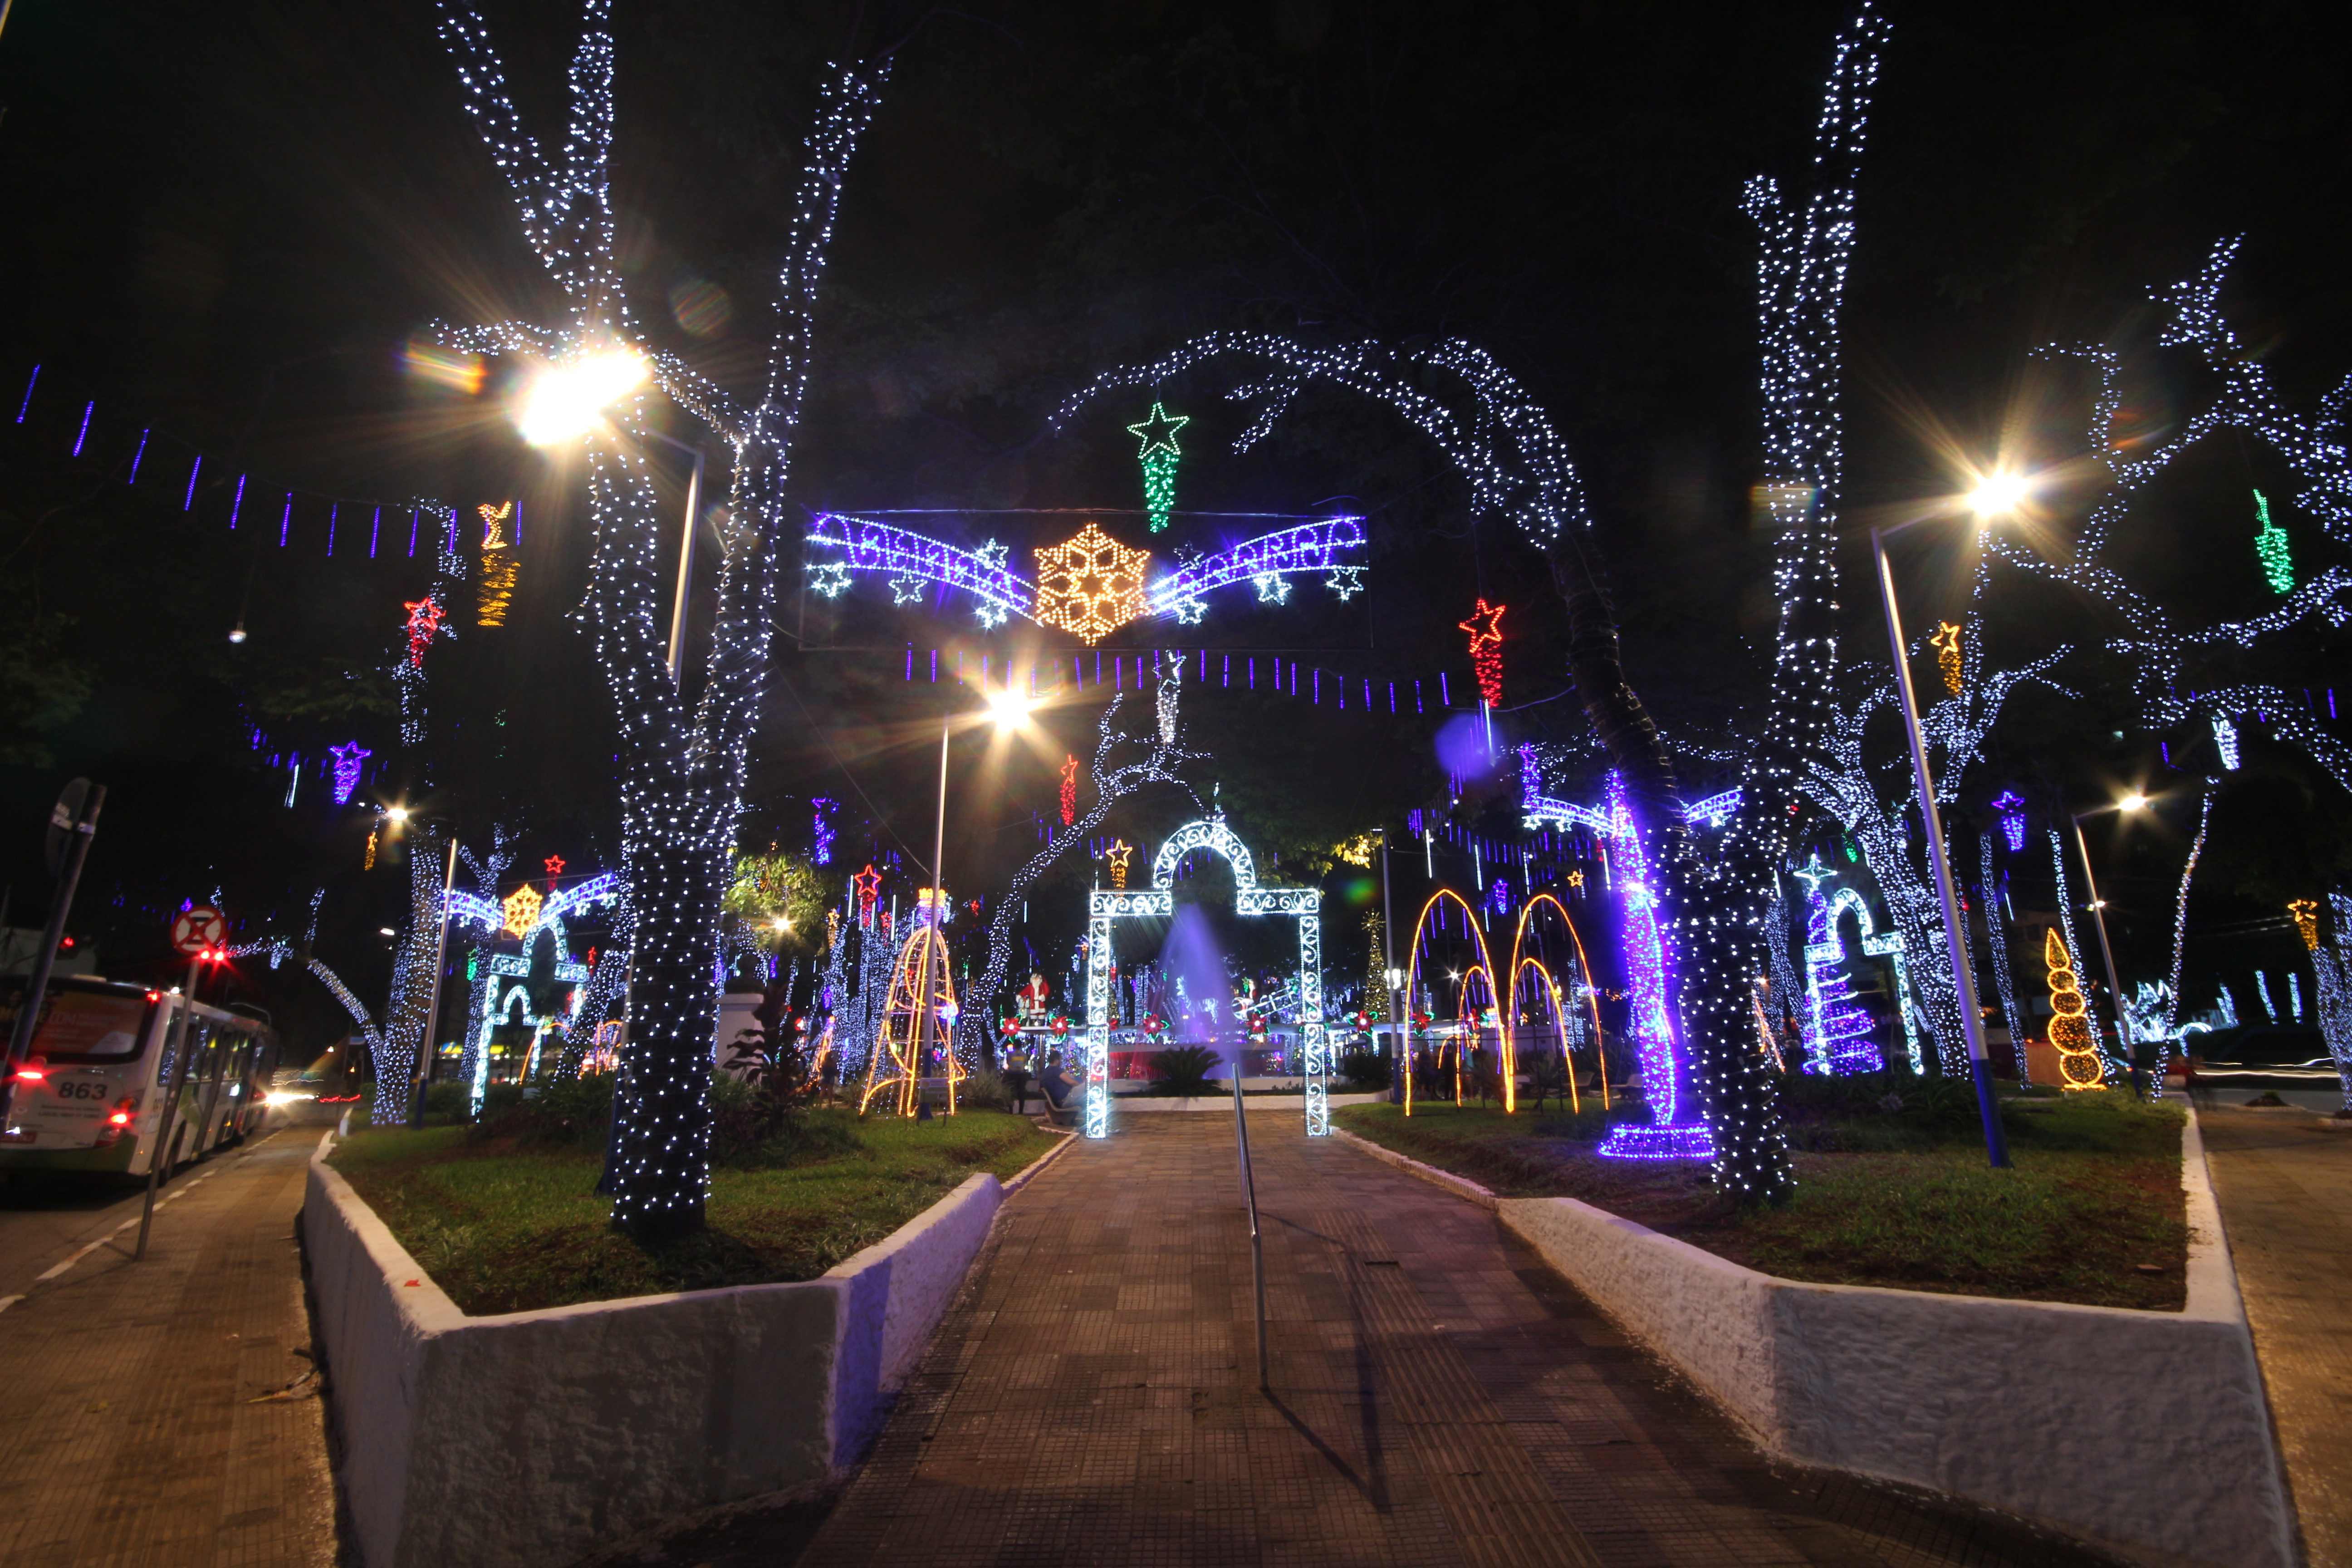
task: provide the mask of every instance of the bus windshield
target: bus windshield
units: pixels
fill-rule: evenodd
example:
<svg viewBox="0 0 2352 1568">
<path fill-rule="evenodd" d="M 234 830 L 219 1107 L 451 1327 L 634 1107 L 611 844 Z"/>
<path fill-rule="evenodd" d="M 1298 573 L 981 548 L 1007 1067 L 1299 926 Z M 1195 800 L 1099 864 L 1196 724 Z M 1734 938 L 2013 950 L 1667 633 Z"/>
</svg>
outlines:
<svg viewBox="0 0 2352 1568">
<path fill-rule="evenodd" d="M 142 994 L 121 995 L 65 991 L 51 993 L 47 1008 L 30 1044 L 29 1056 L 55 1061 L 93 1063 L 127 1061 L 141 1055 L 152 1003 Z"/>
</svg>

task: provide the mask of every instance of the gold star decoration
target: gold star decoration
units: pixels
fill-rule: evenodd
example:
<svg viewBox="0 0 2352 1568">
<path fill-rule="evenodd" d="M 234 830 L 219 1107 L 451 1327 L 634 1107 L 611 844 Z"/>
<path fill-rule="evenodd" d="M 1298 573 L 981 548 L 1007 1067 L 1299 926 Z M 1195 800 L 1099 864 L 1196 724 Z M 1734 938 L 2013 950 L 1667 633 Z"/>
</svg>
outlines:
<svg viewBox="0 0 2352 1568">
<path fill-rule="evenodd" d="M 1078 535 L 1060 545 L 1037 548 L 1037 619 L 1044 625 L 1071 631 L 1090 646 L 1140 615 L 1145 607 L 1144 580 L 1150 552 L 1127 548 L 1102 532 L 1091 521 Z"/>
<path fill-rule="evenodd" d="M 542 901 L 541 896 L 526 883 L 503 900 L 504 929 L 508 934 L 520 938 L 529 933 L 536 924 Z"/>
</svg>

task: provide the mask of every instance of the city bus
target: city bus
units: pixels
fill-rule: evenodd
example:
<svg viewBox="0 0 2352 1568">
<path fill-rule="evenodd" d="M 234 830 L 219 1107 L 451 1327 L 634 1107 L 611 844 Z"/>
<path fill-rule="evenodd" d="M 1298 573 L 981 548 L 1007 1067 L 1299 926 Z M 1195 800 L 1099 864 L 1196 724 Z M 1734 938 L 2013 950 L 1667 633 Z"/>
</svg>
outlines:
<svg viewBox="0 0 2352 1568">
<path fill-rule="evenodd" d="M 179 1164 L 236 1143 L 261 1126 L 277 1065 L 278 1042 L 263 1023 L 168 993 L 91 977 L 58 977 L 49 983 L 46 1007 L 25 1058 L 16 1065 L 5 1125 L 0 1125 L 0 1171 L 43 1171 L 144 1177 L 162 1150 L 165 1176 Z M 188 1063 L 176 1102 L 164 1115 L 173 1072 L 173 1037 L 185 1016 Z M 21 976 L 0 1004 L 0 1031 L 11 1031 L 26 989 Z"/>
</svg>

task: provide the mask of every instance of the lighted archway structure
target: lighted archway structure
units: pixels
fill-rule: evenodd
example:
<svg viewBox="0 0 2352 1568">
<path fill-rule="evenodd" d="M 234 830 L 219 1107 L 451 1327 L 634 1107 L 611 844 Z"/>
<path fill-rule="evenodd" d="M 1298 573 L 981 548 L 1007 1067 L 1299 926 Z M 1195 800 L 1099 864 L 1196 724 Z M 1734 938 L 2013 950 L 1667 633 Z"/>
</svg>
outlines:
<svg viewBox="0 0 2352 1568">
<path fill-rule="evenodd" d="M 1244 916 L 1286 915 L 1297 919 L 1300 963 L 1297 1025 L 1304 1068 L 1306 1133 L 1312 1138 L 1329 1134 L 1328 1045 L 1325 1037 L 1320 966 L 1319 890 L 1314 888 L 1259 887 L 1252 856 L 1219 814 L 1182 826 L 1161 845 L 1153 861 L 1151 888 L 1133 890 L 1097 889 L 1091 894 L 1087 952 L 1086 1096 L 1082 1132 L 1088 1138 L 1107 1137 L 1109 1128 L 1108 1046 L 1111 1019 L 1112 932 L 1117 920 L 1173 917 L 1172 886 L 1178 866 L 1192 851 L 1208 850 L 1224 857 L 1233 871 L 1236 913 Z"/>
<path fill-rule="evenodd" d="M 1510 971 L 1512 978 L 1512 1006 L 1516 1008 L 1520 977 L 1528 966 L 1534 966 L 1547 987 L 1559 1045 L 1566 1069 L 1573 1109 L 1580 1109 L 1573 1066 L 1569 1060 L 1566 1018 L 1558 984 L 1549 967 L 1526 954 L 1527 939 L 1531 920 L 1547 905 L 1556 911 L 1576 951 L 1578 967 L 1584 983 L 1580 988 L 1592 1026 L 1604 1110 L 1611 1102 L 1604 1037 L 1598 1008 L 1597 990 L 1591 965 L 1575 922 L 1559 899 L 1549 892 L 1537 894 L 1523 905 L 1514 933 Z"/>
<path fill-rule="evenodd" d="M 1924 1056 L 1916 1024 L 1903 935 L 1898 930 L 1877 934 L 1866 900 L 1854 889 L 1842 887 L 1825 900 L 1825 940 L 1805 947 L 1808 999 L 1807 1044 L 1815 1059 L 1808 1070 L 1829 1071 L 1819 1034 L 1821 965 L 1843 963 L 1847 957 L 1841 932 L 1843 917 L 1850 910 L 1855 918 L 1864 956 L 1892 958 L 1898 1009 L 1911 1071 L 1924 1073 Z M 1816 889 L 1809 897 L 1821 898 Z"/>
<path fill-rule="evenodd" d="M 1410 951 L 1404 993 L 1408 1013 L 1407 1049 L 1410 1046 L 1409 1019 L 1413 997 L 1417 994 L 1417 984 L 1424 935 L 1438 908 L 1449 900 L 1463 911 L 1465 926 L 1475 942 L 1479 957 L 1476 967 L 1491 977 L 1494 972 L 1493 962 L 1474 909 L 1461 895 L 1449 889 L 1440 888 L 1429 896 L 1416 920 Z M 1409 1058 L 1402 1076 L 1404 1089 L 1404 1113 L 1409 1117 L 1413 1110 L 1414 1076 Z M 1488 987 L 1490 996 L 1495 990 L 1490 981 Z"/>
</svg>

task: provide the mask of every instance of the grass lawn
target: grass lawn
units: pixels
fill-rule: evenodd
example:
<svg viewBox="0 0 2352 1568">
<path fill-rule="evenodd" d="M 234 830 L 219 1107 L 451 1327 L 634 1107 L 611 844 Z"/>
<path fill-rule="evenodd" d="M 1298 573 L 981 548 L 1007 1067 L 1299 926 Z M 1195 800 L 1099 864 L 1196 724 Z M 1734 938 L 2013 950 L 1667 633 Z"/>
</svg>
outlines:
<svg viewBox="0 0 2352 1568">
<path fill-rule="evenodd" d="M 1058 1142 L 1025 1119 L 979 1110 L 926 1121 L 856 1117 L 846 1111 L 821 1110 L 807 1119 L 818 1130 L 809 1157 L 778 1169 L 715 1169 L 707 1203 L 708 1231 L 671 1247 L 650 1251 L 610 1228 L 611 1200 L 593 1194 L 603 1155 L 579 1147 L 522 1148 L 511 1138 L 470 1139 L 459 1127 L 358 1131 L 336 1148 L 330 1161 L 463 1311 L 481 1315 L 671 1291 L 815 1278 L 851 1255 L 884 1238 L 974 1173 L 1013 1176 Z"/>
<path fill-rule="evenodd" d="M 1348 1131 L 1511 1196 L 1571 1195 L 1768 1274 L 1804 1280 L 2177 1311 L 2184 1304 L 2187 1234 L 2179 1173 L 2180 1110 L 2176 1104 L 2143 1105 L 2119 1091 L 2021 1099 L 2004 1106 L 2013 1170 L 1989 1169 L 1969 1096 L 1962 1115 L 1948 1103 L 1884 1110 L 1861 1089 L 1828 1104 L 1808 1085 L 1788 1105 L 1800 1186 L 1793 1200 L 1782 1206 L 1744 1210 L 1715 1194 L 1703 1165 L 1601 1160 L 1594 1151 L 1607 1126 L 1602 1112 L 1503 1115 L 1499 1109 L 1420 1104 L 1408 1121 L 1395 1106 L 1354 1106 L 1334 1113 Z"/>
</svg>

